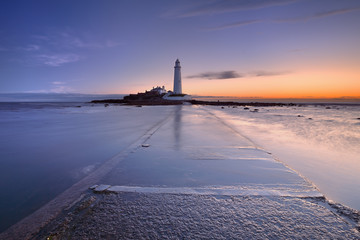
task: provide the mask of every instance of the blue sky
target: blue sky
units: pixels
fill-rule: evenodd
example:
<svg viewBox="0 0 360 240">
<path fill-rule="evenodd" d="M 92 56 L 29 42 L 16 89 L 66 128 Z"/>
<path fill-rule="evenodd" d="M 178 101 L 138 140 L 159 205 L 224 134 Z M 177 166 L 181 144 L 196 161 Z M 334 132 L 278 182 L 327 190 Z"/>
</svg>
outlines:
<svg viewBox="0 0 360 240">
<path fill-rule="evenodd" d="M 183 88 L 187 93 L 205 95 L 225 95 L 251 97 L 360 97 L 360 1 L 308 0 L 278 0 L 170 1 L 111 0 L 97 1 L 1 1 L 0 6 L 0 93 L 25 92 L 132 93 L 146 90 L 156 85 L 165 85 L 168 90 L 172 88 L 174 61 L 179 58 L 182 66 Z"/>
</svg>

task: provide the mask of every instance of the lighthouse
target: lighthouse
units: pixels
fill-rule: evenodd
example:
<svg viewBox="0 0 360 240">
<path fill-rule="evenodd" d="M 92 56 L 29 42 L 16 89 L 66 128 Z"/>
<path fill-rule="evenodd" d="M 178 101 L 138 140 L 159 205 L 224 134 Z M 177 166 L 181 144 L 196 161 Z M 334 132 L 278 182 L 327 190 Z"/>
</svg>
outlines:
<svg viewBox="0 0 360 240">
<path fill-rule="evenodd" d="M 173 91 L 168 91 L 163 97 L 163 99 L 175 101 L 181 101 L 192 100 L 191 95 L 185 94 L 184 95 L 182 91 L 181 72 L 181 68 L 179 59 L 176 59 L 174 69 L 174 86 Z"/>
<path fill-rule="evenodd" d="M 175 62 L 174 71 L 174 88 L 173 90 L 174 94 L 182 94 L 182 90 L 181 75 L 181 68 L 179 59 L 178 58 Z"/>
</svg>

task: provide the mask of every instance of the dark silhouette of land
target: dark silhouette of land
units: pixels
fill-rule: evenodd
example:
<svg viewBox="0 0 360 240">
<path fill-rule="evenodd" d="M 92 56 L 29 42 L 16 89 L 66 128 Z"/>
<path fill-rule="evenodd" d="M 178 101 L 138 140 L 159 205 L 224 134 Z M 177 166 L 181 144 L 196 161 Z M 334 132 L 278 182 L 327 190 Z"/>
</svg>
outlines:
<svg viewBox="0 0 360 240">
<path fill-rule="evenodd" d="M 160 94 L 156 92 L 149 91 L 144 93 L 132 94 L 126 96 L 122 99 L 114 99 L 94 100 L 90 103 L 113 104 L 136 105 L 136 106 L 147 105 L 180 105 L 186 103 L 194 105 L 202 105 L 225 106 L 251 106 L 257 107 L 280 106 L 294 106 L 298 104 L 290 103 L 280 103 L 258 102 L 242 102 L 244 103 L 229 101 L 211 101 L 189 100 L 171 100 L 163 99 L 164 94 Z"/>
</svg>

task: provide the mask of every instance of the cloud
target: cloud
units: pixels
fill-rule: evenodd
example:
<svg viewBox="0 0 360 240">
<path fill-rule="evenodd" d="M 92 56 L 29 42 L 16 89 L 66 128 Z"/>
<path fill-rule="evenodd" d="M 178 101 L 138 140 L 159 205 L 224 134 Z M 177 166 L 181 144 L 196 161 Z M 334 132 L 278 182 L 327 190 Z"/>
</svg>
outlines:
<svg viewBox="0 0 360 240">
<path fill-rule="evenodd" d="M 221 30 L 231 28 L 244 26 L 256 23 L 263 22 L 262 20 L 251 20 L 247 21 L 244 21 L 236 22 L 228 24 L 227 24 L 212 28 L 208 28 L 207 30 L 213 31 L 217 30 Z"/>
<path fill-rule="evenodd" d="M 64 85 L 66 83 L 64 82 L 52 82 L 53 86 L 50 89 L 44 90 L 33 91 L 33 92 L 38 93 L 71 93 L 75 91 L 74 89 L 68 86 Z M 57 84 L 60 83 L 62 84 Z"/>
<path fill-rule="evenodd" d="M 33 40 L 34 39 L 41 40 L 46 40 L 44 41 L 50 40 L 48 36 L 40 35 L 32 35 Z"/>
<path fill-rule="evenodd" d="M 56 87 L 49 89 L 43 89 L 37 90 L 25 91 L 25 93 L 47 93 L 45 94 L 52 93 L 72 93 L 76 92 L 73 88 L 65 86 L 56 86 Z"/>
<path fill-rule="evenodd" d="M 82 58 L 78 55 L 74 54 L 57 54 L 53 55 L 38 55 L 37 57 L 38 59 L 42 64 L 54 67 L 57 67 L 67 63 L 80 61 L 79 60 Z"/>
<path fill-rule="evenodd" d="M 63 45 L 67 47 L 84 48 L 101 48 L 102 46 L 102 45 L 93 41 L 88 41 L 80 38 L 80 37 L 72 35 L 67 32 L 62 32 L 59 34 L 60 38 L 58 39 L 61 45 Z"/>
<path fill-rule="evenodd" d="M 44 45 L 51 46 L 52 48 L 55 46 L 58 48 L 66 49 L 71 48 L 79 48 L 94 49 L 109 48 L 116 47 L 122 44 L 113 40 L 106 39 L 101 39 L 97 36 L 90 35 L 76 34 L 71 33 L 71 31 L 56 31 L 58 32 L 53 32 L 45 36 L 43 35 L 33 35 L 32 38 L 37 41 Z"/>
<path fill-rule="evenodd" d="M 52 82 L 52 84 L 57 85 L 63 85 L 67 83 L 65 82 L 59 81 L 56 81 Z"/>
<path fill-rule="evenodd" d="M 359 11 L 360 9 L 360 7 L 356 7 L 358 8 L 351 8 L 341 9 L 325 12 L 319 13 L 314 16 L 315 17 L 325 17 L 335 15 L 349 13 L 347 12 Z"/>
<path fill-rule="evenodd" d="M 186 78 L 202 78 L 211 80 L 218 79 L 226 79 L 239 78 L 243 77 L 243 76 L 239 74 L 234 71 L 222 71 L 220 72 L 208 72 L 202 73 L 195 75 L 189 76 Z"/>
<path fill-rule="evenodd" d="M 22 50 L 29 51 L 38 51 L 40 48 L 40 46 L 35 44 L 29 44 L 29 45 L 25 47 L 20 47 L 16 49 Z"/>
<path fill-rule="evenodd" d="M 260 77 L 272 76 L 276 76 L 288 74 L 291 72 L 289 71 L 271 71 L 257 70 L 259 71 L 254 71 L 250 73 L 251 76 Z"/>
<path fill-rule="evenodd" d="M 360 7 L 356 7 L 358 8 L 350 8 L 340 9 L 329 11 L 319 13 L 309 16 L 293 18 L 282 19 L 274 20 L 274 22 L 280 22 L 278 23 L 287 22 L 293 22 L 308 21 L 314 19 L 326 17 L 330 16 L 343 14 L 360 10 Z"/>
<path fill-rule="evenodd" d="M 65 93 L 74 92 L 74 89 L 70 87 L 67 86 L 57 85 L 56 86 L 48 91 L 48 92 L 53 93 Z"/>
<path fill-rule="evenodd" d="M 24 91 L 27 93 L 47 93 L 45 94 L 52 93 L 74 93 L 75 91 L 72 87 L 66 86 L 66 82 L 59 81 L 55 81 L 51 83 L 53 85 L 46 89 L 35 90 L 29 91 Z"/>
<path fill-rule="evenodd" d="M 206 29 L 206 30 L 213 31 L 226 29 L 231 28 L 240 27 L 252 24 L 264 22 L 268 22 L 266 21 L 280 23 L 293 22 L 308 21 L 314 19 L 326 17 L 336 15 L 343 14 L 360 10 L 360 7 L 357 8 L 351 8 L 341 9 L 324 12 L 319 13 L 309 16 L 293 18 L 284 19 L 272 20 L 271 21 L 267 20 L 254 20 L 242 21 L 226 24 L 216 27 Z"/>
<path fill-rule="evenodd" d="M 32 65 L 45 65 L 55 67 L 61 66 L 68 63 L 77 62 L 84 58 L 79 53 L 84 52 L 80 49 L 99 49 L 112 48 L 121 45 L 121 43 L 111 40 L 105 40 L 92 35 L 88 35 L 74 34 L 70 31 L 53 31 L 48 34 L 34 35 L 31 36 L 31 41 L 37 44 L 29 44 L 25 47 L 19 47 L 15 49 L 28 52 L 19 62 Z"/>
<path fill-rule="evenodd" d="M 185 10 L 181 10 L 176 13 L 176 12 L 166 14 L 167 16 L 171 15 L 177 17 L 191 17 L 204 15 L 219 14 L 229 12 L 233 12 L 250 9 L 256 9 L 274 6 L 290 4 L 295 2 L 298 0 L 224 0 L 218 0 L 214 1 L 208 1 L 204 4 L 199 5 Z"/>
<path fill-rule="evenodd" d="M 53 84 L 51 85 L 53 85 L 50 90 L 46 90 L 43 92 L 50 93 L 65 93 L 74 92 L 74 89 L 68 86 L 66 86 L 66 82 L 59 81 L 55 81 L 51 83 Z"/>
<path fill-rule="evenodd" d="M 256 70 L 258 71 L 254 71 L 244 74 L 240 74 L 235 71 L 230 71 L 212 72 L 208 72 L 202 73 L 195 75 L 185 77 L 188 78 L 199 78 L 213 80 L 217 80 L 224 79 L 222 80 L 229 79 L 237 78 L 252 77 L 261 77 L 276 76 L 285 75 L 291 73 L 291 71 L 276 71 Z"/>
</svg>

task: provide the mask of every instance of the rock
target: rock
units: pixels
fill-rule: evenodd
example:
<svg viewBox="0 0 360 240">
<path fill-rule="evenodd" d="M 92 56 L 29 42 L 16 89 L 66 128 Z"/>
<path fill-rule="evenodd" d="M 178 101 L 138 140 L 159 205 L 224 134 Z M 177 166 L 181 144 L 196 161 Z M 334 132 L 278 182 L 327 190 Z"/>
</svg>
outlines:
<svg viewBox="0 0 360 240">
<path fill-rule="evenodd" d="M 94 189 L 92 190 L 95 192 L 102 192 L 111 187 L 111 185 L 104 185 L 102 184 L 98 186 Z"/>
<path fill-rule="evenodd" d="M 94 185 L 90 187 L 88 188 L 92 190 L 93 190 L 97 187 L 99 186 L 95 184 L 96 185 Z"/>
</svg>

